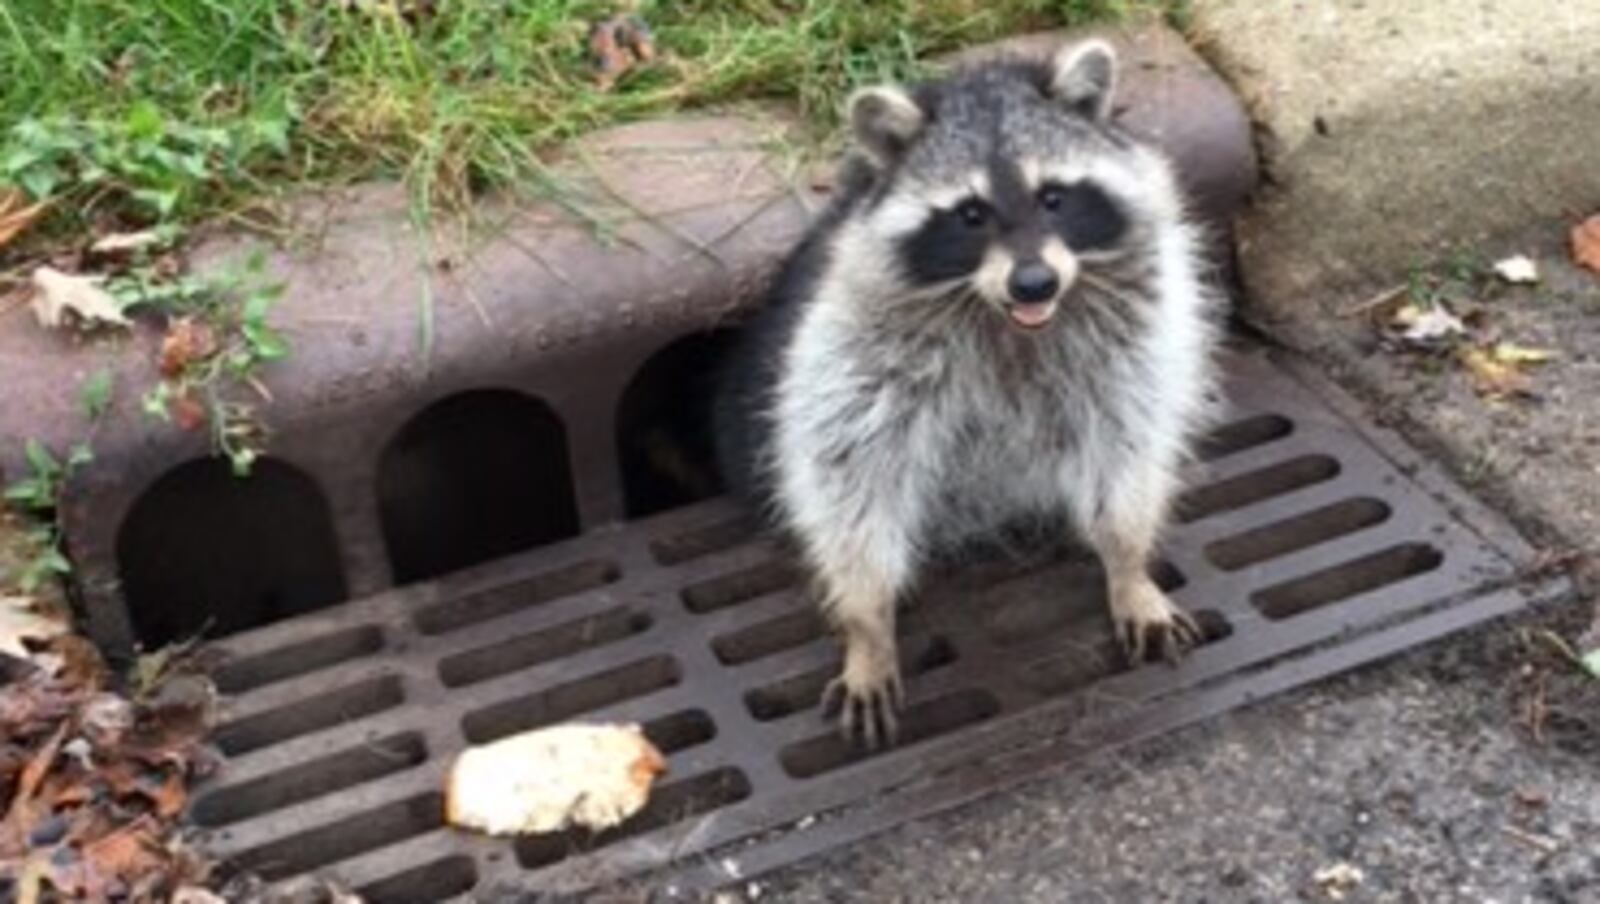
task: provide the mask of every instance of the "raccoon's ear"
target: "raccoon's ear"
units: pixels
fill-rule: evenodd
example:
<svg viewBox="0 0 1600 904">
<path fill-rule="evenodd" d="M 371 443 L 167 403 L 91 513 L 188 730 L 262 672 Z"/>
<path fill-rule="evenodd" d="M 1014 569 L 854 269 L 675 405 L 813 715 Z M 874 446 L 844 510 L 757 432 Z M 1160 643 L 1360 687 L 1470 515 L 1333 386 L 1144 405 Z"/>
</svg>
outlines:
<svg viewBox="0 0 1600 904">
<path fill-rule="evenodd" d="M 887 165 L 898 158 L 923 129 L 927 117 L 920 106 L 902 89 L 892 86 L 874 86 L 857 90 L 848 101 L 849 120 L 855 140 L 879 165 Z"/>
<path fill-rule="evenodd" d="M 1117 72 L 1116 54 L 1111 45 L 1099 38 L 1066 46 L 1056 54 L 1052 66 L 1053 71 L 1050 86 L 1051 94 L 1080 114 L 1093 119 L 1104 119 L 1110 111 Z"/>
</svg>

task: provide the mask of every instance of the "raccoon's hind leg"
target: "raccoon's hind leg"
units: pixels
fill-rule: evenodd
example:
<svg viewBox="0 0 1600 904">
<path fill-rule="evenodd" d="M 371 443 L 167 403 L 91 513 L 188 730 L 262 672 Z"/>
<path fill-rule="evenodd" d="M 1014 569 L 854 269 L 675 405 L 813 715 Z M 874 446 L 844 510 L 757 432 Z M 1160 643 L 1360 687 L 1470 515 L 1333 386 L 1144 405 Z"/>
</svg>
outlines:
<svg viewBox="0 0 1600 904">
<path fill-rule="evenodd" d="M 1192 617 L 1169 599 L 1149 575 L 1148 569 L 1156 538 L 1166 514 L 1174 482 L 1162 468 L 1141 468 L 1117 481 L 1084 526 L 1085 535 L 1101 559 L 1106 574 L 1109 608 L 1117 638 L 1132 664 L 1142 663 L 1151 652 L 1169 661 L 1175 661 L 1201 639 L 1201 631 Z"/>
</svg>

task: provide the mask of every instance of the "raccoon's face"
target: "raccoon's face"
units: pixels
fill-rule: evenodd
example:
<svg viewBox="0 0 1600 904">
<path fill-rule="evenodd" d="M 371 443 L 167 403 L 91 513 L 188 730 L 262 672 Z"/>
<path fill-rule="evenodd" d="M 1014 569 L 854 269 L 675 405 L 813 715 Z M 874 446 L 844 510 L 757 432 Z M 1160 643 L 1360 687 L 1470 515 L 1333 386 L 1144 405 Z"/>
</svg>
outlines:
<svg viewBox="0 0 1600 904">
<path fill-rule="evenodd" d="M 1155 253 L 1150 237 L 1167 220 L 1180 216 L 1170 176 L 1158 156 L 1129 140 L 1108 121 L 1116 67 L 1113 50 L 1104 42 L 1090 41 L 1065 49 L 1047 64 L 999 63 L 982 66 L 908 93 L 894 87 L 865 88 L 851 100 L 851 123 L 856 140 L 874 165 L 876 184 L 863 210 L 858 240 L 875 244 L 912 297 L 977 296 L 1024 330 L 1043 329 L 1063 306 L 1073 304 L 1081 281 L 1094 281 L 1096 269 L 1117 270 Z"/>
</svg>

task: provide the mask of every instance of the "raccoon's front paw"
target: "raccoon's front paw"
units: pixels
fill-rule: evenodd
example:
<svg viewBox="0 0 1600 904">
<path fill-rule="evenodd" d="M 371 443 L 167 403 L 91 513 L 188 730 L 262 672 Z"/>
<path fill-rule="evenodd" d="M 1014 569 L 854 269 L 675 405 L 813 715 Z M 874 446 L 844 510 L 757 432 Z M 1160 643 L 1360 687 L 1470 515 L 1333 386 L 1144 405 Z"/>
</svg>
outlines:
<svg viewBox="0 0 1600 904">
<path fill-rule="evenodd" d="M 893 744 L 898 734 L 897 711 L 904 707 L 904 688 L 893 656 L 884 659 L 880 657 L 861 657 L 854 661 L 848 660 L 845 669 L 826 686 L 822 698 L 823 714 L 828 717 L 838 716 L 841 731 L 847 740 L 864 743 L 867 748 L 876 749 L 883 744 Z"/>
<path fill-rule="evenodd" d="M 1198 623 L 1186 612 L 1175 604 L 1151 581 L 1146 579 L 1114 589 L 1110 608 L 1117 636 L 1130 662 L 1136 665 L 1145 662 L 1148 655 L 1155 653 L 1168 662 L 1176 662 L 1186 651 L 1199 643 L 1203 635 Z"/>
</svg>

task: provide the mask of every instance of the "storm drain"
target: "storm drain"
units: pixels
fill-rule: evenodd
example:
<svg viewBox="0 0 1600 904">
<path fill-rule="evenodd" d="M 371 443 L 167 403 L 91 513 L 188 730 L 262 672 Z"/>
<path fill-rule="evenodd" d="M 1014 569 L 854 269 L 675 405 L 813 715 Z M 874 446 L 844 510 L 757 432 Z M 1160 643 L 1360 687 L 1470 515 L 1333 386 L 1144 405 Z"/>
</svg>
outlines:
<svg viewBox="0 0 1600 904">
<path fill-rule="evenodd" d="M 1449 487 L 1388 434 L 1358 422 L 1348 400 L 1253 353 L 1230 360 L 1231 419 L 1211 437 L 1155 575 L 1206 627 L 1206 642 L 1179 666 L 1126 667 L 1111 638 L 1095 559 L 1071 550 L 999 557 L 933 578 L 901 619 L 902 649 L 910 701 L 898 747 L 872 755 L 843 743 L 818 713 L 819 693 L 838 665 L 835 645 L 804 598 L 792 560 L 729 502 L 702 503 L 229 639 L 219 683 L 232 699 L 217 740 L 227 762 L 191 810 L 212 850 L 271 879 L 321 869 L 377 901 L 494 900 L 515 892 L 574 893 L 652 873 L 650 887 L 686 890 L 736 881 L 1142 737 L 1153 735 L 1516 609 L 1559 588 L 1516 580 L 1529 551 L 1492 516 Z M 501 841 L 444 828 L 441 786 L 450 757 L 465 745 L 573 719 L 639 721 L 672 766 L 643 813 L 617 830 Z"/>
</svg>

